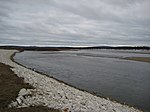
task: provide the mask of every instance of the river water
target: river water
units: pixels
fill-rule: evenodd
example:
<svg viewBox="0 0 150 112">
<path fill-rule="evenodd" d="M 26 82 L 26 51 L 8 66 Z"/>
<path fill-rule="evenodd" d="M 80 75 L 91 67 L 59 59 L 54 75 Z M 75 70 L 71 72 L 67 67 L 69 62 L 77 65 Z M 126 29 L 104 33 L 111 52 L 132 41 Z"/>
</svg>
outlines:
<svg viewBox="0 0 150 112">
<path fill-rule="evenodd" d="M 25 51 L 21 53 L 17 53 L 14 59 L 18 62 L 30 68 L 33 68 L 39 71 L 47 74 L 76 87 L 91 92 L 93 92 L 100 96 L 108 97 L 119 102 L 128 104 L 130 105 L 146 111 L 150 111 L 150 63 L 119 59 L 123 57 L 150 57 L 149 52 L 143 51 L 134 51 L 102 50 L 81 50 L 79 51 L 56 51 L 58 52 L 50 51 Z"/>
</svg>

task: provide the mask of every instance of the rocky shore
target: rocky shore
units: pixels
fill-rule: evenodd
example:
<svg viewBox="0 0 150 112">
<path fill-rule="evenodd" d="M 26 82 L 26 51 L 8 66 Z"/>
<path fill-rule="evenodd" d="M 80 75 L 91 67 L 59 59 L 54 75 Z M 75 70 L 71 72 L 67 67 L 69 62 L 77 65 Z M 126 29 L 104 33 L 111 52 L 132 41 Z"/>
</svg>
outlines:
<svg viewBox="0 0 150 112">
<path fill-rule="evenodd" d="M 95 96 L 89 93 L 76 89 L 58 81 L 52 78 L 50 78 L 44 75 L 42 75 L 36 72 L 19 65 L 12 61 L 10 58 L 14 53 L 14 52 L 18 52 L 15 50 L 4 50 L 0 49 L 0 62 L 11 66 L 13 70 L 18 77 L 22 77 L 26 83 L 28 83 L 34 87 L 34 89 L 28 89 L 22 88 L 18 94 L 18 95 L 17 99 L 7 106 L 12 107 L 17 107 L 17 108 L 33 106 L 40 106 L 38 105 L 46 106 L 52 108 L 59 109 L 65 112 L 70 112 L 68 111 L 75 112 L 141 112 L 141 111 L 132 107 L 126 106 L 128 105 L 123 105 L 119 103 L 111 101 L 110 100 Z"/>
</svg>

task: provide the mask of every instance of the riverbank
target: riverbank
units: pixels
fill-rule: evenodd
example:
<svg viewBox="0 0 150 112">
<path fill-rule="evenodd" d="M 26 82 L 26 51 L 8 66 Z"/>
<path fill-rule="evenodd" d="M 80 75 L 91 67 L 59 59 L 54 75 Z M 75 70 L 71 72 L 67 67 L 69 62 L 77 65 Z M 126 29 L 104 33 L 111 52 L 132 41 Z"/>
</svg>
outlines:
<svg viewBox="0 0 150 112">
<path fill-rule="evenodd" d="M 14 50 L 0 50 L 0 62 L 4 63 L 13 67 L 12 69 L 18 77 L 22 77 L 26 83 L 28 83 L 34 87 L 35 89 L 21 90 L 16 100 L 15 100 L 8 106 L 11 107 L 19 107 L 19 108 L 31 106 L 38 106 L 40 105 L 63 110 L 69 110 L 72 112 L 115 112 L 113 111 L 122 112 L 140 112 L 142 111 L 133 108 L 126 105 L 123 105 L 109 100 L 95 96 L 86 92 L 84 92 L 69 86 L 63 83 L 61 83 L 53 79 L 35 72 L 19 65 L 10 60 L 11 54 L 12 56 L 14 52 L 17 52 Z M 24 95 L 28 97 L 23 98 Z M 17 105 L 13 105 L 17 103 Z"/>
<path fill-rule="evenodd" d="M 18 94 L 21 89 L 27 91 L 28 89 L 30 90 L 35 89 L 32 86 L 26 83 L 25 84 L 23 78 L 17 77 L 16 73 L 15 75 L 14 72 L 10 69 L 13 68 L 9 66 L 4 64 L 0 63 L 0 112 L 61 112 L 58 110 L 42 106 L 27 107 L 21 108 L 15 108 L 15 105 L 18 105 L 18 103 L 14 103 L 14 107 L 10 108 L 8 108 L 8 105 L 13 101 L 15 101 L 18 96 Z M 27 96 L 24 95 L 22 98 Z M 30 95 L 32 94 L 27 94 Z M 22 89 L 23 88 L 25 89 Z"/>
<path fill-rule="evenodd" d="M 126 57 L 128 58 L 124 58 L 124 59 L 136 61 L 146 62 L 150 63 L 150 57 Z"/>
</svg>

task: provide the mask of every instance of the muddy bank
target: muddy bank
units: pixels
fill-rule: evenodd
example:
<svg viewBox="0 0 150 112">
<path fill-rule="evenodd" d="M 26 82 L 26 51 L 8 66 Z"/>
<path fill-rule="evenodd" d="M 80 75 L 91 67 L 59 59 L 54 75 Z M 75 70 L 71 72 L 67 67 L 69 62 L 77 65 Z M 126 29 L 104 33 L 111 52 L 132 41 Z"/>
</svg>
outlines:
<svg viewBox="0 0 150 112">
<path fill-rule="evenodd" d="M 136 61 L 146 62 L 150 63 L 150 57 L 126 57 L 128 58 L 124 58 L 124 59 Z"/>
</svg>

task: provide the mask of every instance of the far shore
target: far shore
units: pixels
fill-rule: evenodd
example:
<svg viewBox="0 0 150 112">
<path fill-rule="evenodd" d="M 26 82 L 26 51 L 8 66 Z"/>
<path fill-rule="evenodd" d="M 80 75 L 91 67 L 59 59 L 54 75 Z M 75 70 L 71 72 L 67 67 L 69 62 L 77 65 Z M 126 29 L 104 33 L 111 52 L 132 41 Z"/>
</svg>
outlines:
<svg viewBox="0 0 150 112">
<path fill-rule="evenodd" d="M 148 51 L 148 54 L 150 54 L 150 47 L 148 46 L 134 46 L 136 47 L 132 46 L 115 46 L 117 47 L 111 46 L 102 46 L 86 47 L 45 47 L 29 46 L 0 46 L 0 49 L 13 50 L 17 50 L 21 52 L 25 51 L 23 50 L 30 51 L 63 51 L 78 50 L 90 50 L 94 49 L 92 50 L 96 49 L 111 50 L 122 50 L 126 51 L 130 50 L 130 52 L 133 51 L 133 53 L 137 53 L 135 51 L 137 50 Z M 120 58 L 118 59 L 123 59 L 135 61 L 146 62 L 150 63 L 150 57 L 123 57 L 125 58 Z"/>
<path fill-rule="evenodd" d="M 128 58 L 124 58 L 124 59 L 136 61 L 146 62 L 150 63 L 150 57 L 126 57 Z"/>
<path fill-rule="evenodd" d="M 46 47 L 30 46 L 0 46 L 0 49 L 4 49 L 15 50 L 23 51 L 24 50 L 39 51 L 56 51 L 71 50 L 81 50 L 96 49 L 102 49 L 117 50 L 150 50 L 150 47 L 148 46 L 99 46 L 83 47 Z"/>
</svg>

